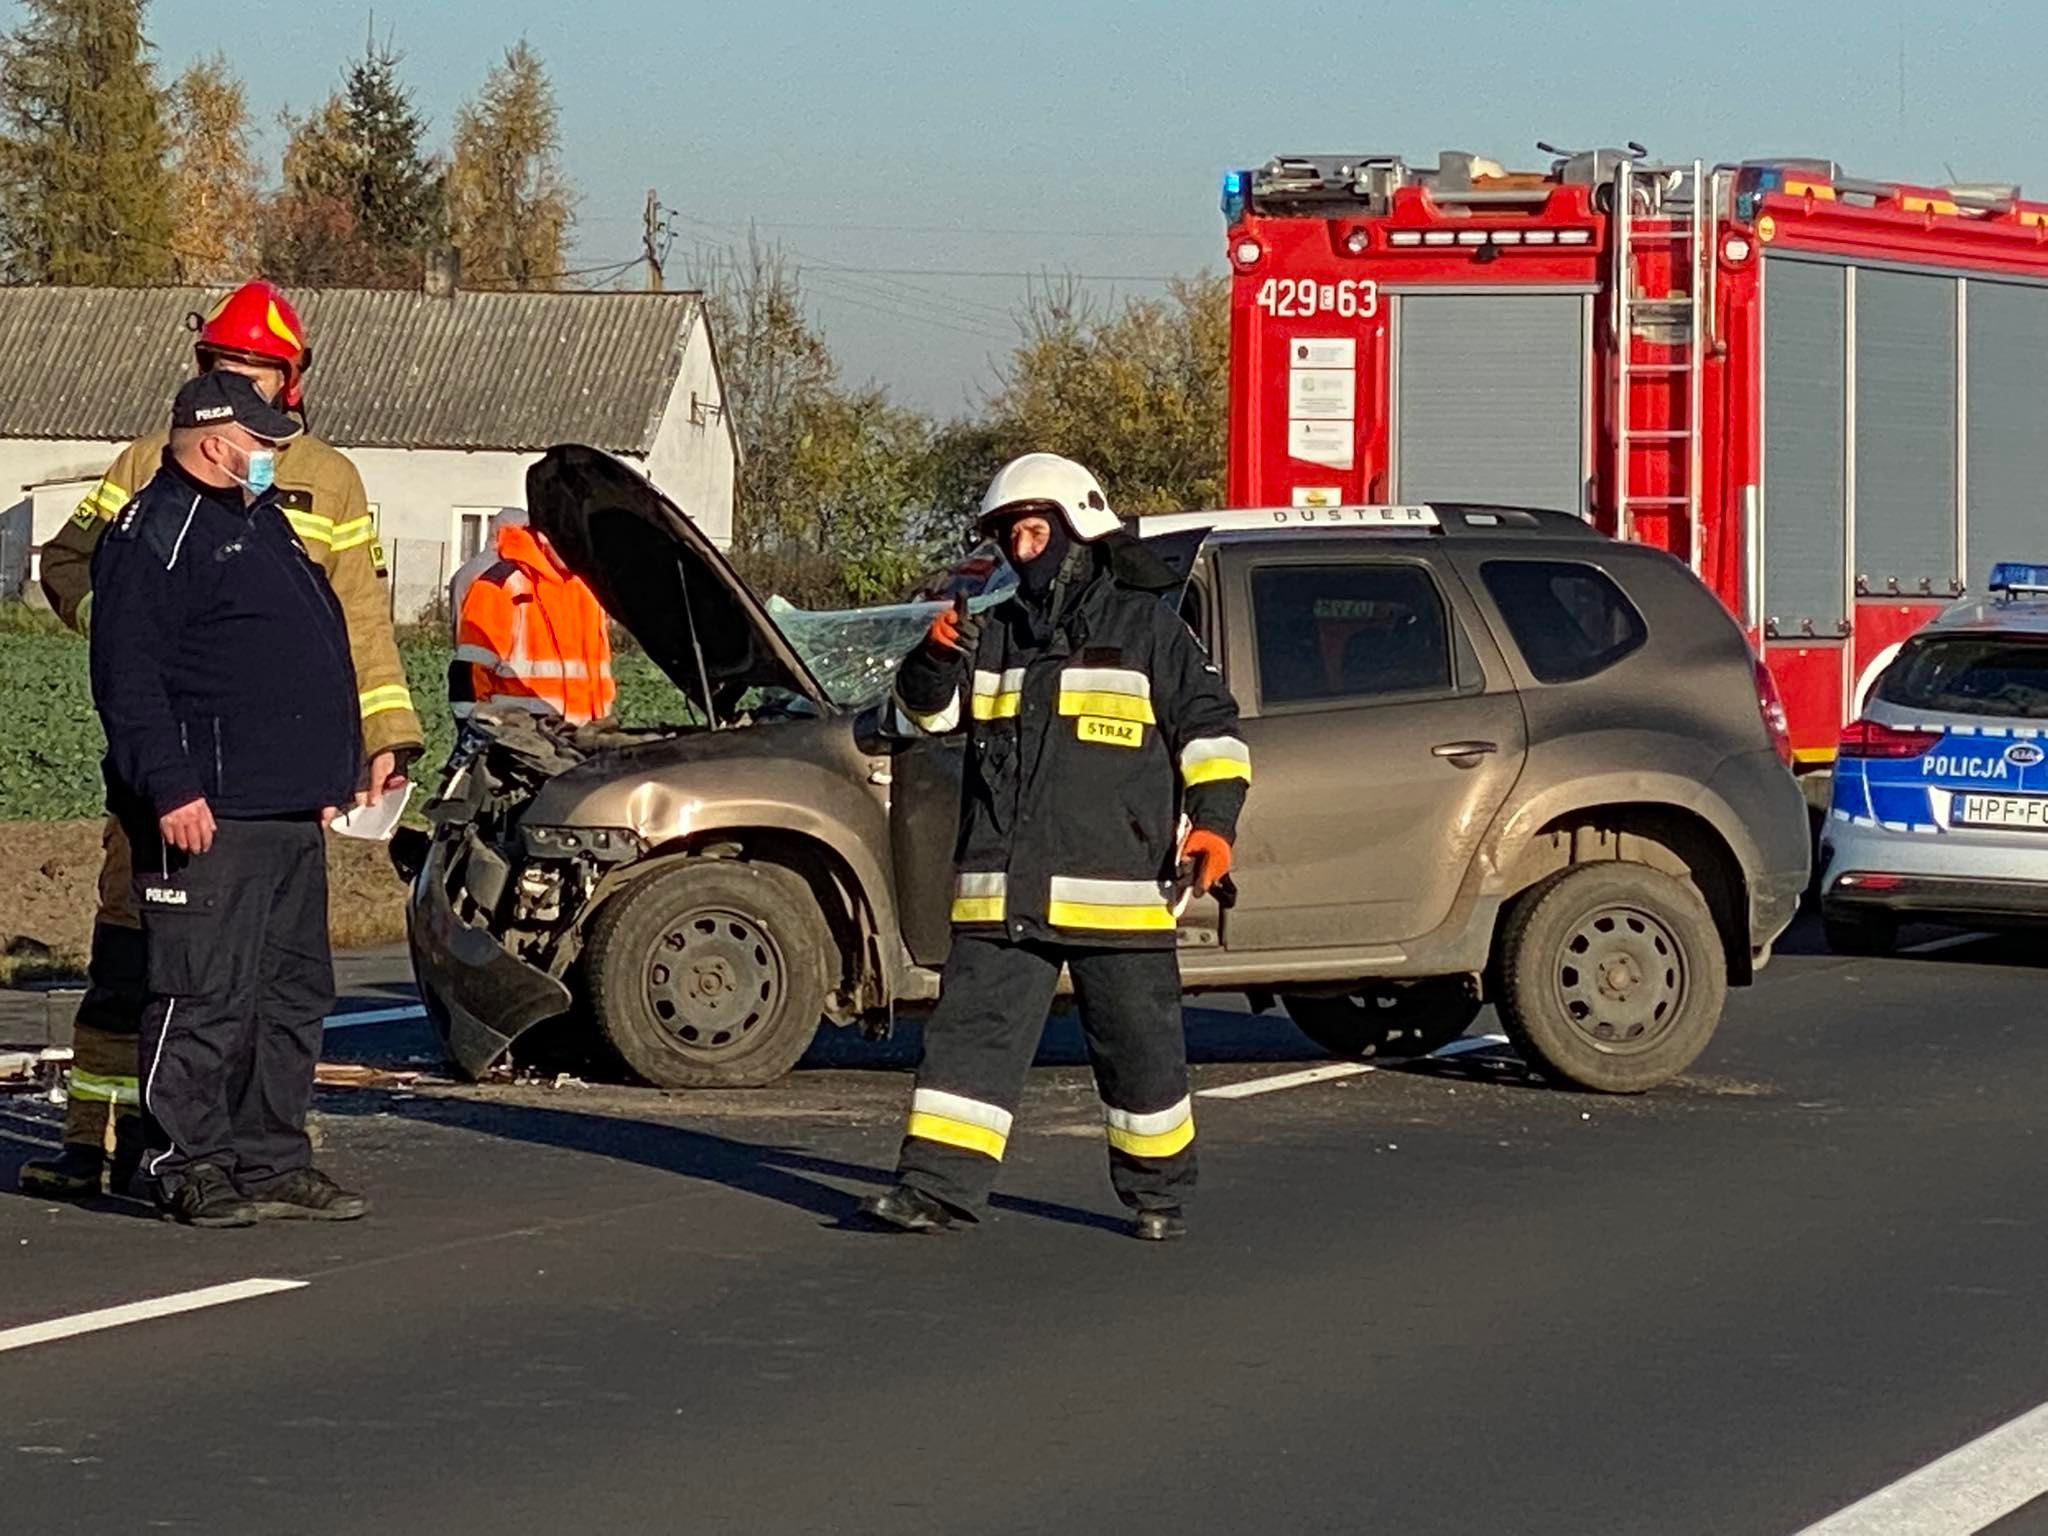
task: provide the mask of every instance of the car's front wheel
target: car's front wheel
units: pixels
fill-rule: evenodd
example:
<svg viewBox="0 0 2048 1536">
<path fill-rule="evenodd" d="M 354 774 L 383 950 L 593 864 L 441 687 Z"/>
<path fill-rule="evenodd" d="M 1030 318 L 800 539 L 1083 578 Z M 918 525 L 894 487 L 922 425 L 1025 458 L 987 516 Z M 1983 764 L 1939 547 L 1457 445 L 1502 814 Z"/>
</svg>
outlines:
<svg viewBox="0 0 2048 1536">
<path fill-rule="evenodd" d="M 604 905 L 594 922 L 584 960 L 592 1009 L 606 1036 L 632 1071 L 657 1087 L 754 1087 L 774 1081 L 800 1061 L 819 1027 L 833 969 L 832 934 L 808 885 L 779 865 L 708 859 L 683 865 L 633 885 Z"/>
<path fill-rule="evenodd" d="M 1727 994 L 1726 958 L 1720 934 L 1704 899 L 1694 885 L 1643 865 L 1619 861 L 1580 865 L 1554 875 L 1517 899 L 1501 936 L 1499 1014 L 1508 1037 L 1531 1065 L 1574 1086 L 1611 1093 L 1639 1093 L 1675 1077 L 1697 1058 L 1718 1026 Z"/>
<path fill-rule="evenodd" d="M 1387 986 L 1345 996 L 1287 996 L 1282 1000 L 1290 1016 L 1303 1033 L 1332 1056 L 1360 1059 L 1424 1056 L 1465 1034 L 1482 1006 L 1458 981 L 1424 981 L 1404 987 Z"/>
</svg>

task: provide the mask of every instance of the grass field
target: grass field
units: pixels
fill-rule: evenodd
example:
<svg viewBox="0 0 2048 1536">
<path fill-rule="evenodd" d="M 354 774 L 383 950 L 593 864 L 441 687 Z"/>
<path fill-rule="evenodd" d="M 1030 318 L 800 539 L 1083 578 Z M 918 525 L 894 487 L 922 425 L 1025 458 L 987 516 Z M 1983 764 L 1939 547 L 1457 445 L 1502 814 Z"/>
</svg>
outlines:
<svg viewBox="0 0 2048 1536">
<path fill-rule="evenodd" d="M 0 831 L 0 887 L 10 898 L 0 905 L 0 985 L 81 974 L 91 929 L 104 802 L 101 773 L 104 739 L 90 696 L 87 643 L 45 615 L 15 603 L 0 603 Z M 330 932 L 338 948 L 402 940 L 404 891 L 383 846 L 330 837 Z M 454 730 L 446 699 L 447 644 L 415 639 L 400 644 L 410 686 L 428 738 L 426 754 L 413 772 L 431 787 L 453 743 Z M 642 654 L 617 656 L 621 718 L 635 724 L 682 718 L 683 700 L 670 682 Z"/>
<path fill-rule="evenodd" d="M 0 757 L 0 820 L 64 820 L 96 816 L 104 809 L 100 764 L 105 742 L 91 701 L 85 640 L 49 623 L 5 615 L 22 604 L 0 604 Z M 411 690 L 427 735 L 427 753 L 416 771 L 430 781 L 452 746 L 454 731 L 446 700 L 447 644 L 410 639 L 400 646 Z M 630 724 L 680 719 L 683 706 L 677 690 L 643 655 L 623 653 L 615 659 L 620 688 L 619 715 Z"/>
</svg>

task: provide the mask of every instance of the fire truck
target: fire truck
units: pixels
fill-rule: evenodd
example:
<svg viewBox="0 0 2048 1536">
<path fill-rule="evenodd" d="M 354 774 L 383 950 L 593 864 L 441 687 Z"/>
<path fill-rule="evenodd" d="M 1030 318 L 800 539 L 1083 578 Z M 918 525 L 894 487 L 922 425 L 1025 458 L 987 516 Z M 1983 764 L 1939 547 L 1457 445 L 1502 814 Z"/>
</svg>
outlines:
<svg viewBox="0 0 2048 1536">
<path fill-rule="evenodd" d="M 1821 769 L 1899 642 L 2000 560 L 2048 557 L 2048 204 L 2023 202 L 2016 187 L 1927 187 L 1854 179 L 1823 159 L 1653 165 L 1634 143 L 1622 150 L 1557 151 L 1547 170 L 1521 172 L 1468 153 L 1444 152 L 1432 170 L 1390 156 L 1281 158 L 1223 179 L 1232 297 L 1228 478 L 1231 505 L 1305 507 L 1460 500 L 1568 508 L 1615 536 L 1652 544 L 1687 562 L 1748 629 L 1785 699 L 1798 766 Z"/>
</svg>

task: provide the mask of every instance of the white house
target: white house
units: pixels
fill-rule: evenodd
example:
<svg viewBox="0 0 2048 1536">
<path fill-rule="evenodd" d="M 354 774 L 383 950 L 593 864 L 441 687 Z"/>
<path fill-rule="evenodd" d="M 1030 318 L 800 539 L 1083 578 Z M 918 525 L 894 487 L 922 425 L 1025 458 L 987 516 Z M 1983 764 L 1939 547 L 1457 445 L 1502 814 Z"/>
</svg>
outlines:
<svg viewBox="0 0 2048 1536">
<path fill-rule="evenodd" d="M 553 444 L 580 441 L 634 462 L 721 546 L 730 541 L 737 449 L 704 305 L 697 294 L 301 289 L 290 293 L 309 333 L 313 359 L 306 386 L 311 430 L 347 452 L 362 474 L 388 565 L 394 614 L 413 618 L 444 592 L 447 578 L 484 536 L 489 519 L 500 507 L 524 505 L 524 470 Z M 0 491 L 0 596 L 12 595 L 33 579 L 35 549 L 58 528 L 122 445 L 165 422 L 171 397 L 191 368 L 189 316 L 208 310 L 219 294 L 206 289 L 0 288 Z"/>
</svg>

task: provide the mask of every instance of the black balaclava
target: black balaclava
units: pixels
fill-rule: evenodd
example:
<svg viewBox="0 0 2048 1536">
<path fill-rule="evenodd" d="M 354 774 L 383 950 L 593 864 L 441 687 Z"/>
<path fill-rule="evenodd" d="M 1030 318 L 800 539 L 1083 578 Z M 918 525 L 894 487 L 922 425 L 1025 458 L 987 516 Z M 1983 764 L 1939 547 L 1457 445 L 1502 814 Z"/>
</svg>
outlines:
<svg viewBox="0 0 2048 1536">
<path fill-rule="evenodd" d="M 1020 588 L 1027 601 L 1041 607 L 1049 598 L 1063 564 L 1071 548 L 1072 542 L 1063 518 L 1054 513 L 1046 517 L 1051 529 L 1047 544 L 1037 556 L 1024 563 L 1011 556 L 1011 563 L 1018 573 Z"/>
</svg>

